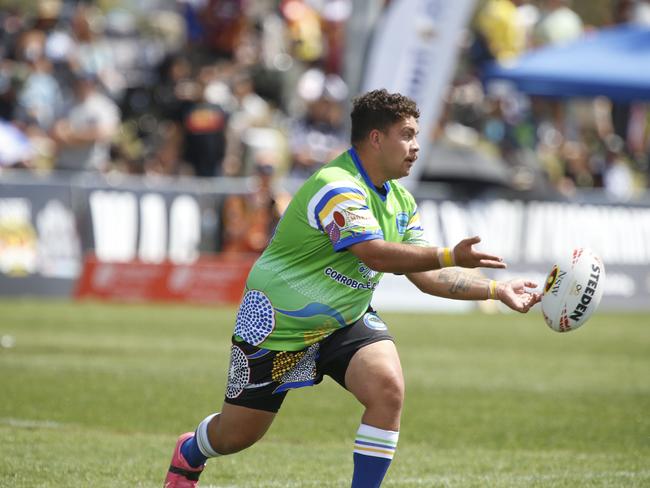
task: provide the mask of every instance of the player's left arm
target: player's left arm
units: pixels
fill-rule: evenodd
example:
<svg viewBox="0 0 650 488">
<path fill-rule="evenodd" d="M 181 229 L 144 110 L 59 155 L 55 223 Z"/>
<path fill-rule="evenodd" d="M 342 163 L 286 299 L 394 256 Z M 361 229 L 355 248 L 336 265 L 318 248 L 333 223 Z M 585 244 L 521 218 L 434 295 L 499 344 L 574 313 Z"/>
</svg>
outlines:
<svg viewBox="0 0 650 488">
<path fill-rule="evenodd" d="M 538 286 L 532 281 L 520 279 L 505 281 L 495 281 L 465 270 L 453 267 L 430 271 L 406 274 L 407 278 L 419 288 L 422 292 L 439 297 L 463 300 L 476 300 L 497 299 L 515 311 L 524 313 L 541 300 L 541 294 L 531 291 Z"/>
</svg>

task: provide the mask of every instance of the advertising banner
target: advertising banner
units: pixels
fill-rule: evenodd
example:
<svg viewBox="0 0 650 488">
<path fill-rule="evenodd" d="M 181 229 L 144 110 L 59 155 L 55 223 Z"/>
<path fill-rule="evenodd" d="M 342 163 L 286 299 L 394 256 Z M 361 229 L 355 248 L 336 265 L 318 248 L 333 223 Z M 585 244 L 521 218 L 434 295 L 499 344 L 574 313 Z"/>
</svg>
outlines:
<svg viewBox="0 0 650 488">
<path fill-rule="evenodd" d="M 237 303 L 252 259 L 246 256 L 234 261 L 214 256 L 219 247 L 219 206 L 226 193 L 216 182 L 189 182 L 184 186 L 157 188 L 143 182 L 128 185 L 49 181 L 33 178 L 21 182 L 0 181 L 0 296 L 69 296 L 106 298 L 113 300 L 165 300 L 201 303 Z M 650 310 L 650 204 L 611 204 L 604 199 L 599 203 L 581 203 L 495 199 L 460 201 L 436 199 L 416 194 L 423 226 L 432 245 L 452 246 L 465 237 L 479 235 L 482 239 L 479 248 L 502 257 L 509 267 L 503 271 L 481 270 L 484 275 L 497 279 L 527 277 L 542 285 L 553 264 L 577 247 L 590 247 L 604 260 L 607 275 L 601 309 Z M 386 275 L 376 291 L 376 300 L 384 309 L 424 311 L 461 311 L 472 309 L 476 304 L 434 298 L 420 293 L 402 276 Z"/>
<path fill-rule="evenodd" d="M 220 256 L 202 257 L 191 263 L 186 264 L 174 263 L 169 260 L 157 263 L 148 263 L 140 261 L 122 262 L 104 262 L 92 255 L 87 255 L 82 274 L 77 283 L 74 294 L 77 299 L 87 298 L 126 302 L 181 302 L 205 304 L 237 304 L 242 297 L 247 275 L 257 256 L 224 257 Z"/>
<path fill-rule="evenodd" d="M 81 242 L 77 231 L 75 215 L 72 205 L 71 188 L 67 186 L 34 183 L 27 185 L 0 185 L 0 295 L 13 296 L 29 294 L 54 296 L 69 295 L 73 281 L 78 276 L 81 264 Z"/>
<path fill-rule="evenodd" d="M 84 203 L 79 210 L 80 226 L 86 250 L 92 250 L 99 260 L 109 262 L 126 262 L 138 260 L 148 263 L 161 263 L 167 259 L 175 263 L 191 263 L 197 260 L 202 253 L 213 253 L 217 252 L 218 215 L 219 205 L 222 195 L 195 191 L 177 190 L 172 188 L 158 189 L 90 186 L 78 190 L 79 200 Z"/>
<path fill-rule="evenodd" d="M 96 175 L 75 175 L 70 178 L 37 178 L 25 173 L 3 175 L 0 185 L 0 296 L 20 296 L 27 295 L 69 297 L 82 270 L 84 254 L 91 253 L 104 262 L 123 263 L 136 261 L 151 264 L 169 262 L 174 264 L 193 263 L 203 254 L 214 254 L 218 248 L 220 203 L 224 195 L 216 184 L 206 191 L 206 182 L 192 180 L 173 185 L 155 184 L 138 179 L 111 181 Z M 242 191 L 237 185 L 233 185 L 235 191 Z"/>
<path fill-rule="evenodd" d="M 421 220 L 429 241 L 435 245 L 453 246 L 465 237 L 479 235 L 483 239 L 478 248 L 502 257 L 509 267 L 504 270 L 480 270 L 484 275 L 499 280 L 528 277 L 542 286 L 554 263 L 570 254 L 574 248 L 587 247 L 595 251 L 605 263 L 606 277 L 604 293 L 601 304 L 601 309 L 634 310 L 650 310 L 650 207 L 642 206 L 531 201 L 495 200 L 475 200 L 468 202 L 419 200 Z M 436 310 L 442 308 L 461 311 L 471 308 L 472 304 L 451 302 L 414 293 L 415 287 L 403 277 L 386 276 L 375 293 L 378 301 L 396 310 Z"/>
</svg>

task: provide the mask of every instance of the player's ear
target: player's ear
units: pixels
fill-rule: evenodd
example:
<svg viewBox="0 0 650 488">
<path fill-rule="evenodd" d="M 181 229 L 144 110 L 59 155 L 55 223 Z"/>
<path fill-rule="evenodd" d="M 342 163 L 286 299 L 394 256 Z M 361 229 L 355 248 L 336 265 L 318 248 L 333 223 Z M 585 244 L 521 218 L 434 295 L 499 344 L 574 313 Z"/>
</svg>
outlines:
<svg viewBox="0 0 650 488">
<path fill-rule="evenodd" d="M 382 135 L 381 131 L 377 129 L 372 129 L 374 130 L 371 130 L 368 137 L 370 143 L 373 148 L 378 149 L 379 149 L 379 145 L 381 141 L 381 137 Z"/>
</svg>

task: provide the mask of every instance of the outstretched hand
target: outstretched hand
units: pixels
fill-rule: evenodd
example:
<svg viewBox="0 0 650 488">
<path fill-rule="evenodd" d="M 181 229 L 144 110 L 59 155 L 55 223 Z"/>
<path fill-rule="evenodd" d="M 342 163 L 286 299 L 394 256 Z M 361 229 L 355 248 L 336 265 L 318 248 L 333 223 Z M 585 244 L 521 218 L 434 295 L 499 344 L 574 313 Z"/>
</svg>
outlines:
<svg viewBox="0 0 650 488">
<path fill-rule="evenodd" d="M 506 265 L 501 258 L 496 256 L 479 252 L 472 248 L 473 246 L 481 241 L 480 237 L 476 236 L 461 240 L 453 249 L 455 264 L 460 267 L 469 268 L 483 267 L 488 268 L 505 268 Z"/>
<path fill-rule="evenodd" d="M 505 282 L 499 282 L 497 286 L 497 296 L 499 300 L 513 310 L 523 313 L 527 312 L 537 303 L 541 300 L 542 294 L 527 290 L 537 288 L 537 284 L 533 282 L 521 279 L 517 279 Z"/>
</svg>

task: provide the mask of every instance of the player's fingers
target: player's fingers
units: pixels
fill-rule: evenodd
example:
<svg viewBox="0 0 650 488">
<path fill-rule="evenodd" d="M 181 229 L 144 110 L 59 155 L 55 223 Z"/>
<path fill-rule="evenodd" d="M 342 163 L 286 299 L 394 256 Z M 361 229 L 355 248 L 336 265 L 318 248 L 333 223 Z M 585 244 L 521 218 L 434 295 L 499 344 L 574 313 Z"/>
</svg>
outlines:
<svg viewBox="0 0 650 488">
<path fill-rule="evenodd" d="M 534 294 L 530 294 L 529 298 L 528 298 L 526 310 L 527 311 L 529 310 L 541 300 L 541 296 L 542 295 L 533 293 Z"/>
<path fill-rule="evenodd" d="M 500 257 L 495 255 L 486 254 L 486 253 L 475 252 L 471 255 L 476 259 L 483 260 L 498 261 L 500 262 L 504 260 Z"/>
<path fill-rule="evenodd" d="M 516 300 L 513 304 L 515 306 L 511 307 L 516 311 L 521 313 L 525 313 L 526 311 L 526 307 L 525 303 L 520 300 Z"/>
<path fill-rule="evenodd" d="M 529 311 L 530 307 L 530 302 L 528 299 L 524 299 L 521 304 L 519 309 L 517 310 L 521 313 L 525 313 Z"/>
<path fill-rule="evenodd" d="M 525 287 L 534 289 L 535 288 L 539 287 L 538 286 L 535 282 L 529 281 L 525 281 L 524 283 Z"/>
<path fill-rule="evenodd" d="M 482 239 L 478 236 L 471 236 L 473 237 L 466 238 L 460 241 L 459 245 L 466 247 L 470 247 L 474 245 L 479 243 Z"/>
<path fill-rule="evenodd" d="M 482 259 L 478 262 L 480 267 L 489 268 L 495 268 L 502 269 L 507 267 L 505 263 L 503 262 L 498 258 L 496 259 L 498 260 L 490 259 Z"/>
</svg>

